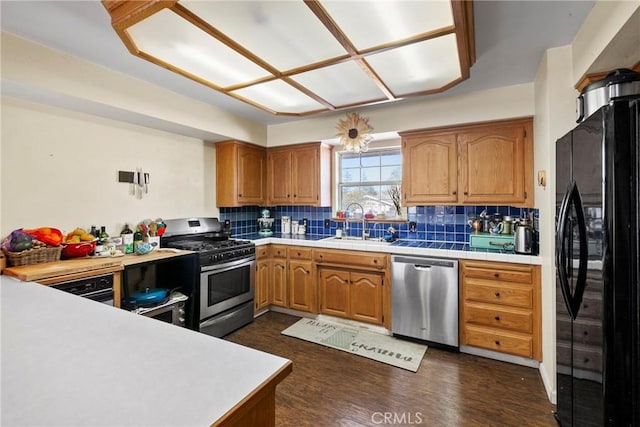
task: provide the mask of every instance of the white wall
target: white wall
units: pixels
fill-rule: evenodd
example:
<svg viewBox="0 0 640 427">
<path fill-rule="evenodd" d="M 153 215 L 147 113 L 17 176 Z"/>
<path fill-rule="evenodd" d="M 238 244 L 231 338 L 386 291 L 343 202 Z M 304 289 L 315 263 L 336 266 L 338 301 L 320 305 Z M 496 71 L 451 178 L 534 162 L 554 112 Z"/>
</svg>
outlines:
<svg viewBox="0 0 640 427">
<path fill-rule="evenodd" d="M 369 119 L 369 123 L 374 129 L 373 133 L 379 133 L 410 130 L 463 123 L 468 123 L 529 116 L 534 115 L 534 83 L 529 83 L 452 96 L 442 96 L 430 99 L 400 104 L 387 104 L 362 109 L 360 113 Z M 268 126 L 268 146 L 287 145 L 302 142 L 323 140 L 335 138 L 337 120 L 344 118 L 345 112 L 332 115 L 324 115 L 314 118 L 276 125 Z"/>
<path fill-rule="evenodd" d="M 550 400 L 555 403 L 556 380 L 555 373 L 555 278 L 554 258 L 555 248 L 554 241 L 555 225 L 555 141 L 575 126 L 575 99 L 578 93 L 573 87 L 572 75 L 566 71 L 571 69 L 571 46 L 549 49 L 542 60 L 535 80 L 536 90 L 536 114 L 534 120 L 534 170 L 546 172 L 547 186 L 536 185 L 535 190 L 536 205 L 539 210 L 539 226 L 542 237 L 540 244 L 540 255 L 542 262 L 541 286 L 542 294 L 542 337 L 543 361 L 540 366 L 540 372 Z"/>
<path fill-rule="evenodd" d="M 133 226 L 145 218 L 172 218 L 197 215 L 217 216 L 218 211 L 215 205 L 215 152 L 213 144 L 190 138 L 56 108 L 3 97 L 2 101 L 1 160 L 1 213 L 0 234 L 4 237 L 15 228 L 26 227 L 53 226 L 68 231 L 78 226 L 105 225 L 109 234 L 119 234 L 125 221 Z M 139 200 L 129 194 L 131 185 L 117 182 L 118 170 L 133 171 L 138 165 L 150 174 L 149 193 Z"/>
<path fill-rule="evenodd" d="M 208 104 L 175 93 L 158 86 L 114 71 L 9 34 L 2 31 L 1 36 L 2 52 L 2 91 L 4 95 L 15 93 L 21 97 L 53 105 L 66 107 L 84 112 L 93 112 L 97 115 L 114 118 L 124 122 L 136 123 L 205 140 L 216 141 L 227 139 L 236 139 L 266 146 L 266 126 L 255 123 Z"/>
</svg>

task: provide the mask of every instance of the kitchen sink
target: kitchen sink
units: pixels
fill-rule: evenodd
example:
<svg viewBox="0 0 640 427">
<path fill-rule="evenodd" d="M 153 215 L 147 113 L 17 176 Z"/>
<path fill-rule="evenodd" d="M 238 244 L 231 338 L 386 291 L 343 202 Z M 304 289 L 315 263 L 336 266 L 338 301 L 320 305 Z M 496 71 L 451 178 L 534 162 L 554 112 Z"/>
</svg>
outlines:
<svg viewBox="0 0 640 427">
<path fill-rule="evenodd" d="M 368 238 L 364 240 L 360 237 L 352 236 L 347 236 L 337 237 L 334 236 L 323 239 L 324 241 L 347 242 L 351 244 L 376 245 L 389 245 L 393 242 L 388 242 L 379 238 Z"/>
</svg>

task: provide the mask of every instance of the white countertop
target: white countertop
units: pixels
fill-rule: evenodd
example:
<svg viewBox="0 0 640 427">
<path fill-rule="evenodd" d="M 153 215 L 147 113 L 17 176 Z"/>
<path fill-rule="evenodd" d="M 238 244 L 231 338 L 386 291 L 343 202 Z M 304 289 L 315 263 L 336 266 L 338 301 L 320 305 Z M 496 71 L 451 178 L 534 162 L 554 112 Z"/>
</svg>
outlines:
<svg viewBox="0 0 640 427">
<path fill-rule="evenodd" d="M 406 255 L 460 259 L 505 262 L 533 265 L 542 265 L 542 260 L 540 256 L 509 253 L 502 253 L 490 250 L 464 250 L 444 249 L 426 248 L 407 246 L 399 246 L 395 244 L 372 242 L 366 242 L 350 240 L 342 240 L 330 238 L 307 238 L 295 235 L 291 237 L 272 237 L 252 239 L 257 246 L 268 244 L 277 244 L 323 248 L 368 251 L 386 253 L 393 255 Z M 243 239 L 242 235 L 237 238 Z"/>
<path fill-rule="evenodd" d="M 197 426 L 211 425 L 262 384 L 290 362 L 286 359 L 102 304 L 38 284 L 0 276 L 1 332 L 1 425 L 120 426 L 130 425 Z"/>
</svg>

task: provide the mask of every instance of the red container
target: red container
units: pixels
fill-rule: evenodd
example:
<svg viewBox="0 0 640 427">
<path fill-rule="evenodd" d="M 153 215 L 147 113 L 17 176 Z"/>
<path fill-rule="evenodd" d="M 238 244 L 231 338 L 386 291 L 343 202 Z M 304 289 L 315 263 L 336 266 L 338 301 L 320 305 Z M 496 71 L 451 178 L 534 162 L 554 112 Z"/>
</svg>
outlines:
<svg viewBox="0 0 640 427">
<path fill-rule="evenodd" d="M 64 244 L 62 251 L 62 258 L 65 259 L 75 258 L 88 256 L 92 252 L 95 250 L 96 242 L 95 240 L 87 242 L 72 243 Z"/>
</svg>

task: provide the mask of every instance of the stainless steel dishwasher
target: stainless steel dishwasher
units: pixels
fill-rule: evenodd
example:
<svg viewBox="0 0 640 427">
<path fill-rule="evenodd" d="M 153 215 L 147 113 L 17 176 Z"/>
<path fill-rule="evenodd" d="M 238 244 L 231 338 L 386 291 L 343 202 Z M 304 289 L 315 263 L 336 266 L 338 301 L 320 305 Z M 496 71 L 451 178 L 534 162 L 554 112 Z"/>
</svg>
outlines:
<svg viewBox="0 0 640 427">
<path fill-rule="evenodd" d="M 395 255 L 392 258 L 392 326 L 392 334 L 414 338 L 453 347 L 459 347 L 458 334 L 458 261 L 454 260 Z"/>
</svg>

